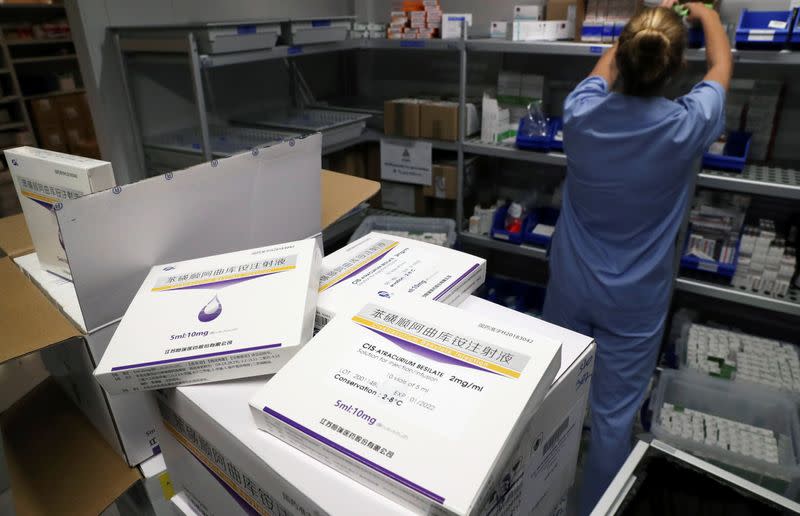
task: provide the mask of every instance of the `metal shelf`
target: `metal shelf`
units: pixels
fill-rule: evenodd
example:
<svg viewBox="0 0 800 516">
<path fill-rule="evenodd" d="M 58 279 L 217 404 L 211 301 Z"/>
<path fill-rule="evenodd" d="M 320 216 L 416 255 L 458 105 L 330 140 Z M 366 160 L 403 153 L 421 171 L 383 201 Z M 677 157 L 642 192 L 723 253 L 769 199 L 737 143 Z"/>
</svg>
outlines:
<svg viewBox="0 0 800 516">
<path fill-rule="evenodd" d="M 382 131 L 380 131 L 373 129 L 367 129 L 361 136 L 361 142 L 378 142 L 382 139 L 386 138 L 387 139 L 403 141 L 414 141 L 427 142 L 431 144 L 433 148 L 439 150 L 454 151 L 458 151 L 458 142 L 454 141 L 435 140 L 419 138 L 411 138 L 399 136 L 385 136 Z"/>
<path fill-rule="evenodd" d="M 0 125 L 0 131 L 16 129 L 21 129 L 26 127 L 26 124 L 23 122 L 11 122 L 13 123 L 1 124 Z"/>
<path fill-rule="evenodd" d="M 206 54 L 199 56 L 202 67 L 209 68 L 276 59 L 326 53 L 363 48 L 365 40 L 354 39 L 328 43 L 288 46 L 277 46 L 271 49 L 248 51 L 214 55 Z"/>
<path fill-rule="evenodd" d="M 77 59 L 77 54 L 65 54 L 63 55 L 44 56 L 38 57 L 26 58 L 22 58 L 12 59 L 13 63 L 18 64 L 34 63 L 67 60 L 73 60 Z"/>
<path fill-rule="evenodd" d="M 464 48 L 464 42 L 461 40 L 452 39 L 404 40 L 376 38 L 372 39 L 361 39 L 362 44 L 361 48 L 368 49 L 401 49 L 443 51 L 457 51 Z"/>
<path fill-rule="evenodd" d="M 549 153 L 521 150 L 517 148 L 512 144 L 493 144 L 482 142 L 478 140 L 469 140 L 463 146 L 464 152 L 485 156 L 489 156 L 521 161 L 560 166 L 567 166 L 567 160 L 566 155 L 561 153 Z"/>
<path fill-rule="evenodd" d="M 762 195 L 795 200 L 800 200 L 800 171 L 796 170 L 761 166 L 748 165 L 742 173 L 733 173 L 710 170 L 703 170 L 698 177 L 698 186 L 758 195 Z"/>
<path fill-rule="evenodd" d="M 77 89 L 62 91 L 57 91 L 39 94 L 29 95 L 23 96 L 27 100 L 33 100 L 42 98 L 46 98 L 86 92 L 84 88 L 75 88 Z"/>
<path fill-rule="evenodd" d="M 47 44 L 70 43 L 73 41 L 72 38 L 53 38 L 51 39 L 40 38 L 36 39 L 25 39 L 11 40 L 7 39 L 6 42 L 8 46 L 15 46 L 34 45 Z"/>
<path fill-rule="evenodd" d="M 10 96 L 0 97 L 0 104 L 3 104 L 18 100 L 20 96 L 14 95 L 8 95 Z"/>
<path fill-rule="evenodd" d="M 461 232 L 458 237 L 462 243 L 475 246 L 528 257 L 543 261 L 547 261 L 547 250 L 543 248 L 535 247 L 523 244 L 521 245 L 512 244 L 497 240 L 485 235 L 479 235 L 465 232 Z"/>
<path fill-rule="evenodd" d="M 796 289 L 791 290 L 788 296 L 784 298 L 777 298 L 739 289 L 731 286 L 713 284 L 687 278 L 678 277 L 676 281 L 676 288 L 681 291 L 687 292 L 717 299 L 736 303 L 794 316 L 800 316 L 800 292 Z"/>
</svg>

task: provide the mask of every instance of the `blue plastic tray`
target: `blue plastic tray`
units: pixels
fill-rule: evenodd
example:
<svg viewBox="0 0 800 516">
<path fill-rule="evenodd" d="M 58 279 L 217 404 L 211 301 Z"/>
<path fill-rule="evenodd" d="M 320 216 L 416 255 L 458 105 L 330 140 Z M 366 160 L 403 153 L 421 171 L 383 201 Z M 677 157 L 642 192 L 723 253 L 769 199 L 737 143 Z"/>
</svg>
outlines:
<svg viewBox="0 0 800 516">
<path fill-rule="evenodd" d="M 735 274 L 737 268 L 739 253 L 741 242 L 741 233 L 737 242 L 733 263 L 729 264 L 721 263 L 717 261 L 703 259 L 693 256 L 686 255 L 689 239 L 691 235 L 691 224 L 687 233 L 680 264 L 681 268 L 702 271 L 710 273 L 727 278 L 732 278 Z"/>
<path fill-rule="evenodd" d="M 522 243 L 522 237 L 525 225 L 523 220 L 523 230 L 517 233 L 510 232 L 504 229 L 505 225 L 505 220 L 509 207 L 508 205 L 507 205 L 498 209 L 495 214 L 491 231 L 491 237 L 495 239 L 518 245 Z"/>
<path fill-rule="evenodd" d="M 736 49 L 780 49 L 786 46 L 789 40 L 789 36 L 792 24 L 793 11 L 758 11 L 743 9 L 741 13 L 736 32 Z M 770 21 L 786 22 L 783 28 L 770 27 Z"/>
<path fill-rule="evenodd" d="M 688 40 L 688 47 L 693 49 L 697 49 L 705 47 L 705 36 L 702 27 L 692 27 L 687 30 Z"/>
<path fill-rule="evenodd" d="M 548 248 L 551 242 L 551 238 L 532 234 L 532 230 L 540 223 L 554 226 L 558 220 L 559 214 L 559 210 L 549 207 L 539 208 L 529 215 L 526 219 L 523 232 L 523 239 L 524 243 L 530 244 L 546 248 Z"/>
<path fill-rule="evenodd" d="M 752 137 L 752 133 L 737 131 L 733 131 L 728 134 L 727 142 L 725 146 L 723 155 L 714 154 L 706 152 L 703 157 L 703 166 L 707 168 L 728 171 L 741 172 L 744 170 L 749 152 Z"/>
<path fill-rule="evenodd" d="M 523 127 L 524 119 L 520 121 L 516 141 L 516 147 L 525 150 L 531 150 L 547 152 L 554 149 L 555 139 L 556 133 L 561 129 L 563 122 L 560 117 L 550 117 L 548 120 L 548 135 L 543 137 L 530 137 L 523 134 Z M 562 150 L 563 148 L 563 143 L 559 142 Z"/>
<path fill-rule="evenodd" d="M 796 9 L 797 14 L 795 18 L 794 27 L 792 33 L 790 37 L 790 41 L 792 48 L 796 49 L 800 49 L 800 9 Z"/>
</svg>

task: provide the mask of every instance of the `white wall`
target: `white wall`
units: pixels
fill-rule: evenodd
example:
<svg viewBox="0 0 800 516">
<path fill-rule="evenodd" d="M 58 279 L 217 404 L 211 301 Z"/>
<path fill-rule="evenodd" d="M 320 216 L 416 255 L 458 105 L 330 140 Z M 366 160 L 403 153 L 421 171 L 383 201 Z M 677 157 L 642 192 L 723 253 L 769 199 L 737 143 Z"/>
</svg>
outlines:
<svg viewBox="0 0 800 516">
<path fill-rule="evenodd" d="M 72 0 L 66 2 L 68 15 L 101 151 L 104 157 L 112 162 L 118 183 L 127 183 L 145 177 L 144 165 L 139 162 L 132 132 L 133 123 L 128 114 L 127 100 L 123 90 L 116 55 L 107 32 L 108 26 L 145 26 L 199 22 L 233 21 L 245 19 L 290 18 L 352 15 L 354 11 L 353 0 L 224 0 Z"/>
</svg>

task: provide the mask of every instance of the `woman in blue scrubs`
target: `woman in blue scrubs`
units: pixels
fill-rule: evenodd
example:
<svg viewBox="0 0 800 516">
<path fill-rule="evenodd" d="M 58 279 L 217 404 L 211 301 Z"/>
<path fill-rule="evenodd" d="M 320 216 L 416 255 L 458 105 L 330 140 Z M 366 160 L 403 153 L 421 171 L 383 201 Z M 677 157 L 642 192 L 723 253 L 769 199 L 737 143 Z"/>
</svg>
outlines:
<svg viewBox="0 0 800 516">
<path fill-rule="evenodd" d="M 602 56 L 591 73 L 566 99 L 564 111 L 564 139 L 568 165 L 563 205 L 551 249 L 551 273 L 543 316 L 549 321 L 595 338 L 597 347 L 590 397 L 591 435 L 584 471 L 580 513 L 589 513 L 631 451 L 632 424 L 656 364 L 670 298 L 677 233 L 691 195 L 693 175 L 698 172 L 701 155 L 723 132 L 725 97 L 733 69 L 730 45 L 717 13 L 699 3 L 688 3 L 689 20 L 702 25 L 706 37 L 707 75 L 684 97 L 671 101 L 662 95 L 667 84 L 683 67 L 686 36 L 682 21 L 672 8 L 676 0 L 664 0 L 661 7 L 645 10 L 628 23 L 615 46 Z"/>
</svg>

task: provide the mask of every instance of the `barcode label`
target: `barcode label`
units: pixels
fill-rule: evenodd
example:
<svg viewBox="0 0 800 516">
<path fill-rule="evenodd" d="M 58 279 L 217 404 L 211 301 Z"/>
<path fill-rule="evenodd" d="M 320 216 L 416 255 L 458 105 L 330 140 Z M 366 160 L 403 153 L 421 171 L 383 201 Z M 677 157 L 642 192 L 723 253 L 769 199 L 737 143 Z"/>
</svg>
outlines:
<svg viewBox="0 0 800 516">
<path fill-rule="evenodd" d="M 546 455 L 548 452 L 556 443 L 569 426 L 569 415 L 565 419 L 552 435 L 547 440 L 543 448 L 543 455 Z"/>
<path fill-rule="evenodd" d="M 323 417 L 320 421 L 321 425 L 335 432 L 340 434 L 354 442 L 364 447 L 368 448 L 389 458 L 393 458 L 394 452 L 355 433 Z"/>
</svg>

